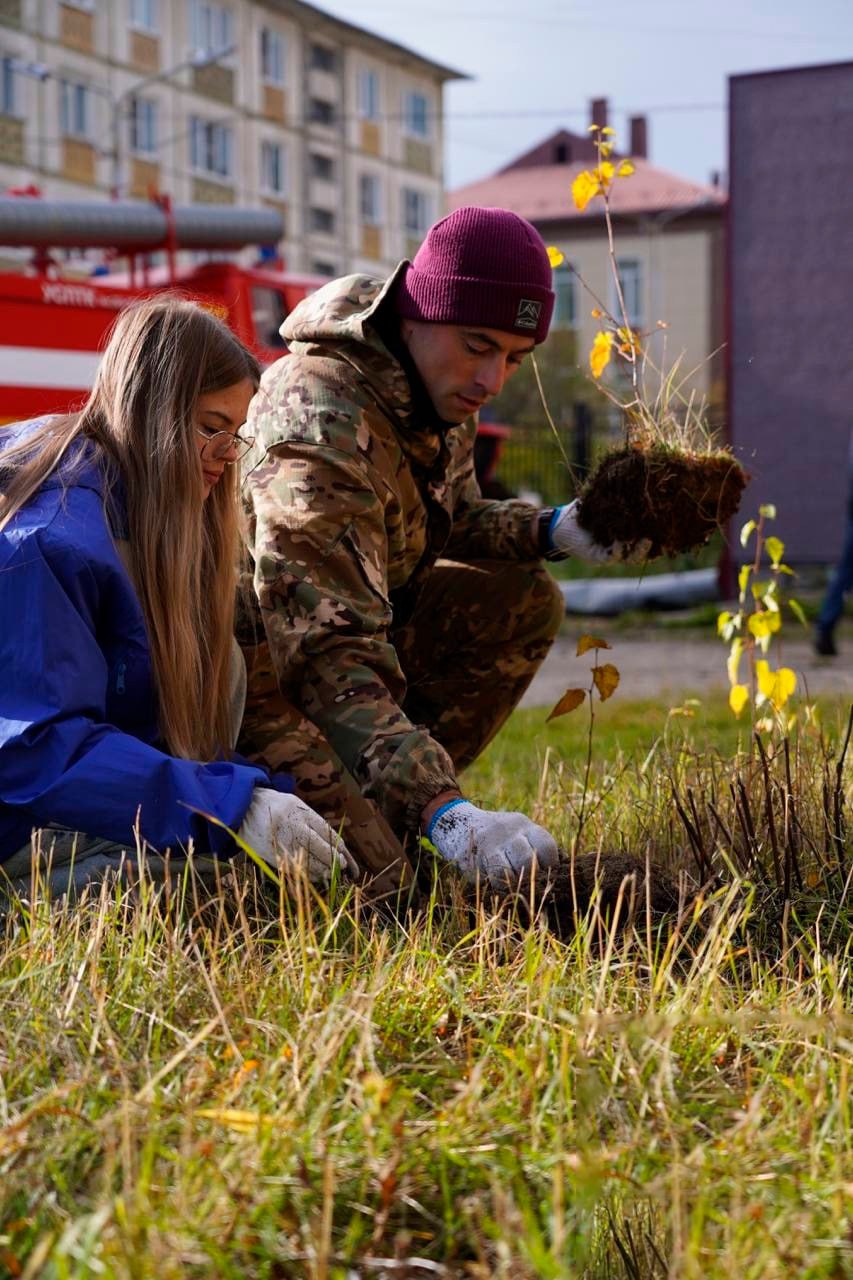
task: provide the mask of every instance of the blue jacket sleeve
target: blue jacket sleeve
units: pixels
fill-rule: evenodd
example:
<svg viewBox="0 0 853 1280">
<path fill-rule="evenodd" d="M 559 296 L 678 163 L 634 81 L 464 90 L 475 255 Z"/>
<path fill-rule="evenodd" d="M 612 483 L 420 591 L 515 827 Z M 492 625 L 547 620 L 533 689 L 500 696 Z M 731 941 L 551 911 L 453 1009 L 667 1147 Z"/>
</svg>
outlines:
<svg viewBox="0 0 853 1280">
<path fill-rule="evenodd" d="M 204 764 L 172 757 L 146 742 L 105 722 L 107 664 L 97 638 L 99 583 L 91 565 L 65 545 L 61 555 L 52 554 L 44 529 L 22 539 L 10 555 L 0 560 L 0 800 L 31 815 L 34 825 L 53 823 L 118 842 L 132 841 L 137 820 L 143 839 L 160 851 L 193 841 L 198 852 L 225 854 L 236 852 L 230 836 L 193 810 L 213 815 L 232 829 L 239 827 L 256 785 L 271 785 L 263 771 L 247 764 L 220 762 Z"/>
</svg>

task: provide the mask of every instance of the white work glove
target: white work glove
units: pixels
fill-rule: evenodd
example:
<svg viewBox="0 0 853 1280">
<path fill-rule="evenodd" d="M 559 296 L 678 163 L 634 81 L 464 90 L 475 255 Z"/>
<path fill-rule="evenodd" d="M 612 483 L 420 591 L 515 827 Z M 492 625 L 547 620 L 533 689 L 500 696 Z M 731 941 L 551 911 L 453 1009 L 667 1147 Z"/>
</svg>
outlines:
<svg viewBox="0 0 853 1280">
<path fill-rule="evenodd" d="M 329 824 L 318 814 L 294 795 L 281 793 L 270 788 L 257 787 L 237 835 L 270 865 L 277 868 L 290 866 L 296 868 L 303 858 L 310 882 L 328 887 L 334 863 L 357 879 L 359 875 L 357 865 L 341 840 Z"/>
<path fill-rule="evenodd" d="M 450 802 L 436 811 L 427 828 L 426 836 L 441 856 L 458 867 L 467 880 L 474 882 L 479 876 L 495 887 L 514 886 L 522 874 L 536 863 L 542 869 L 556 865 L 559 860 L 557 845 L 548 832 L 521 813 L 483 810 L 464 800 Z"/>
<path fill-rule="evenodd" d="M 651 545 L 648 540 L 643 540 L 629 551 L 623 543 L 617 541 L 605 547 L 594 541 L 591 534 L 578 523 L 578 500 L 557 508 L 550 524 L 549 533 L 552 550 L 574 556 L 589 563 L 602 564 L 618 562 L 629 563 L 639 563 L 647 558 Z"/>
</svg>

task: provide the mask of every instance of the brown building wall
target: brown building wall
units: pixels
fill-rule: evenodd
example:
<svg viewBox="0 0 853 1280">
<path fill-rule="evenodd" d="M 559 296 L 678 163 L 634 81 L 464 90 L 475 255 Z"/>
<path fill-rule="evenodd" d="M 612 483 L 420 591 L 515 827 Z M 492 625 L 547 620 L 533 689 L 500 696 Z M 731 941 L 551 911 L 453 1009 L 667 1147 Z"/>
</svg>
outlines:
<svg viewBox="0 0 853 1280">
<path fill-rule="evenodd" d="M 754 476 L 747 492 L 743 520 L 753 515 L 760 502 L 775 502 L 779 514 L 772 530 L 787 543 L 787 559 L 802 562 L 830 561 L 836 556 L 843 528 L 847 482 L 847 451 L 853 412 L 853 370 L 848 323 L 853 305 L 853 181 L 845 158 L 853 154 L 853 62 L 730 78 L 730 187 L 728 348 L 731 432 L 734 449 Z"/>
</svg>

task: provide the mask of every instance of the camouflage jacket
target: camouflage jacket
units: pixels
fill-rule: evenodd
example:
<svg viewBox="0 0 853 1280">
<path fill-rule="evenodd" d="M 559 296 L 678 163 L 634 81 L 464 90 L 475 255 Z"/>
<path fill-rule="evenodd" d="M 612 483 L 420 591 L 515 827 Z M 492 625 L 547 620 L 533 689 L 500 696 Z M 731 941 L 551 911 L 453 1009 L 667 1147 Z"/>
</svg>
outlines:
<svg viewBox="0 0 853 1280">
<path fill-rule="evenodd" d="M 401 709 L 406 687 L 390 634 L 411 616 L 421 583 L 439 556 L 458 560 L 538 558 L 531 526 L 532 507 L 520 501 L 488 501 L 481 498 L 473 468 L 474 419 L 446 431 L 416 420 L 409 378 L 368 321 L 398 280 L 402 265 L 386 283 L 355 274 L 329 283 L 298 305 L 281 328 L 291 353 L 267 369 L 247 424 L 257 442 L 243 464 L 255 587 L 277 677 L 284 692 L 318 725 L 348 770 L 396 828 L 416 829 L 421 808 L 442 790 L 456 786 L 452 760 L 427 731 L 412 724 Z"/>
</svg>

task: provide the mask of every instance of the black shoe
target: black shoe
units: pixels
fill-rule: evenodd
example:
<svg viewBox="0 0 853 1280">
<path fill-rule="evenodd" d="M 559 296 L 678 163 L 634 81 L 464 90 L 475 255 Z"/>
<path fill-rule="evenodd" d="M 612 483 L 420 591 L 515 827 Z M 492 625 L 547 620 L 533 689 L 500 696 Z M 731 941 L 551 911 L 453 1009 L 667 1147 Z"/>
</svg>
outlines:
<svg viewBox="0 0 853 1280">
<path fill-rule="evenodd" d="M 823 656 L 837 656 L 838 651 L 831 631 L 821 630 L 815 631 L 814 647 L 817 654 Z"/>
</svg>

